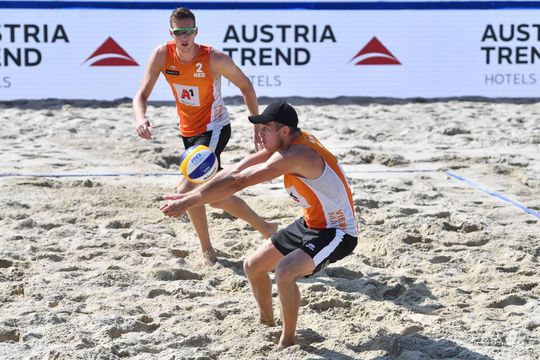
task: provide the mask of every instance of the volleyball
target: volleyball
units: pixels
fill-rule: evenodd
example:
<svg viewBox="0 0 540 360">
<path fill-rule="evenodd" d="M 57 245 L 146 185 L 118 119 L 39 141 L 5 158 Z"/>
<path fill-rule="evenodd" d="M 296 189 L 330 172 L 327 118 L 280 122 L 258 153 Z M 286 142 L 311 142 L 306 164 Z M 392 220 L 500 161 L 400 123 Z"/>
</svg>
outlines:
<svg viewBox="0 0 540 360">
<path fill-rule="evenodd" d="M 180 170 L 188 181 L 199 184 L 207 181 L 214 176 L 218 169 L 218 161 L 216 156 L 211 149 L 204 145 L 193 145 L 184 151 L 180 158 Z"/>
</svg>

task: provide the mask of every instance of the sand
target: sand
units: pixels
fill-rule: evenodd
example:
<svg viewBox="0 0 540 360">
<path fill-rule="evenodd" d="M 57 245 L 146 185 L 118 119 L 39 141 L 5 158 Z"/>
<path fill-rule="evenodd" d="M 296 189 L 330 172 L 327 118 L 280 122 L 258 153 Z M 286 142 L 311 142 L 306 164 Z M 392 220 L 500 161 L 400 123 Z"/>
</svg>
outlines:
<svg viewBox="0 0 540 360">
<path fill-rule="evenodd" d="M 243 222 L 215 209 L 207 209 L 211 235 L 220 260 L 212 267 L 201 266 L 199 244 L 188 221 L 165 218 L 159 210 L 161 194 L 173 194 L 177 176 L 157 176 L 157 173 L 177 173 L 180 148 L 174 109 L 169 103 L 156 103 L 147 111 L 158 127 L 151 142 L 138 138 L 132 126 L 130 101 L 102 102 L 45 100 L 0 103 L 1 132 L 0 153 L 0 359 L 446 359 L 540 359 L 540 219 L 533 214 L 540 212 L 540 104 L 533 101 L 488 101 L 481 99 L 449 99 L 426 101 L 372 99 L 290 100 L 300 113 L 300 126 L 314 134 L 339 157 L 349 174 L 360 225 L 360 240 L 354 254 L 299 283 L 302 299 L 298 329 L 298 344 L 280 352 L 275 347 L 281 330 L 257 324 L 257 309 L 242 268 L 243 259 L 263 242 L 262 237 Z M 301 210 L 290 201 L 279 180 L 244 190 L 239 194 L 261 215 L 284 226 L 299 216 Z M 253 150 L 246 110 L 238 99 L 228 99 L 234 133 L 223 158 L 225 164 L 234 163 Z M 531 213 L 449 175 L 463 176 L 527 207 Z M 12 176 L 17 174 L 90 175 L 69 177 Z M 133 173 L 156 174 L 152 176 L 125 176 Z M 279 309 L 276 297 L 273 305 L 277 316 Z"/>
</svg>

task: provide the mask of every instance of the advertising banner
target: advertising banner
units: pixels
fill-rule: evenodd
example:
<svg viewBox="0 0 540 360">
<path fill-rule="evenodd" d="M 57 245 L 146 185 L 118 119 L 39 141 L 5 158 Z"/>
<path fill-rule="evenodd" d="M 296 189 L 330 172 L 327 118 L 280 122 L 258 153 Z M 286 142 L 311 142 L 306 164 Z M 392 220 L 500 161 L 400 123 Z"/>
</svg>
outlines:
<svg viewBox="0 0 540 360">
<path fill-rule="evenodd" d="M 196 42 L 211 45 L 229 55 L 251 80 L 259 96 L 281 97 L 294 96 L 331 98 L 341 96 L 387 97 L 403 98 L 420 97 L 425 98 L 471 96 L 496 97 L 539 97 L 540 88 L 540 11 L 512 9 L 484 10 L 471 9 L 421 10 L 297 10 L 290 9 L 265 10 L 194 10 L 199 30 Z M 110 100 L 134 96 L 144 74 L 150 54 L 154 48 L 170 39 L 168 29 L 171 9 L 22 9 L 0 8 L 0 100 L 57 98 Z M 150 100 L 172 100 L 169 87 L 160 77 Z M 238 90 L 223 78 L 222 89 L 224 96 L 240 95 Z"/>
</svg>

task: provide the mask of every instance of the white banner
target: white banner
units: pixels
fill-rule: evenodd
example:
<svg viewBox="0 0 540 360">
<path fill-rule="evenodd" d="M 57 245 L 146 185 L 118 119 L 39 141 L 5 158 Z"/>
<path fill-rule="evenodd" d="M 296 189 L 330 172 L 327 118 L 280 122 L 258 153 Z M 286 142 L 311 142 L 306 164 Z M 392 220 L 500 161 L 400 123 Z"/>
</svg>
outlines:
<svg viewBox="0 0 540 360">
<path fill-rule="evenodd" d="M 253 82 L 258 96 L 282 97 L 295 96 L 331 98 L 341 96 L 393 97 L 400 98 L 421 97 L 425 98 L 467 96 L 504 97 L 539 97 L 540 90 L 540 11 L 536 10 L 327 10 L 195 10 L 199 32 L 196 42 L 214 46 L 228 54 Z M 38 9 L 0 9 L 0 100 L 57 98 L 110 100 L 134 95 L 143 76 L 150 53 L 158 45 L 168 40 L 169 10 Z M 173 100 L 169 86 L 161 79 L 156 85 L 151 100 Z M 224 96 L 240 95 L 239 91 L 224 79 L 222 84 Z"/>
</svg>

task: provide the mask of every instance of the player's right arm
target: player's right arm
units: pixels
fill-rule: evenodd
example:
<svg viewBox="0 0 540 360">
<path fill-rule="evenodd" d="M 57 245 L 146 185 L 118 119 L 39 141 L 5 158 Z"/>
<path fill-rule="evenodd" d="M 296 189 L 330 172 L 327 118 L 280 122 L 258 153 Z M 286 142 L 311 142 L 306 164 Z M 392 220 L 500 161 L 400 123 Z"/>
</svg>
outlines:
<svg viewBox="0 0 540 360">
<path fill-rule="evenodd" d="M 153 138 L 149 129 L 154 127 L 146 115 L 148 100 L 153 89 L 159 77 L 161 70 L 165 63 L 166 53 L 166 44 L 157 47 L 152 53 L 144 76 L 137 92 L 133 99 L 133 114 L 135 122 L 135 127 L 137 132 L 140 137 L 148 140 Z"/>
<path fill-rule="evenodd" d="M 273 179 L 290 171 L 296 172 L 297 168 L 301 170 L 299 165 L 305 158 L 304 154 L 306 150 L 298 149 L 301 151 L 287 151 L 283 152 L 279 151 L 273 153 L 263 162 L 259 161 L 239 170 L 228 173 L 223 176 L 217 176 L 206 183 L 185 194 L 169 196 L 164 196 L 164 200 L 174 200 L 171 202 L 163 205 L 160 209 L 166 216 L 174 217 L 178 217 L 182 215 L 190 208 L 197 205 L 201 205 L 221 200 L 247 187 Z M 262 154 L 264 150 L 250 156 L 249 158 L 254 159 L 262 160 Z"/>
<path fill-rule="evenodd" d="M 272 155 L 268 150 L 264 149 L 263 150 L 252 154 L 246 157 L 242 160 L 232 165 L 225 168 L 217 174 L 223 176 L 230 174 L 230 173 L 239 172 L 251 166 L 262 163 L 266 162 Z"/>
</svg>

